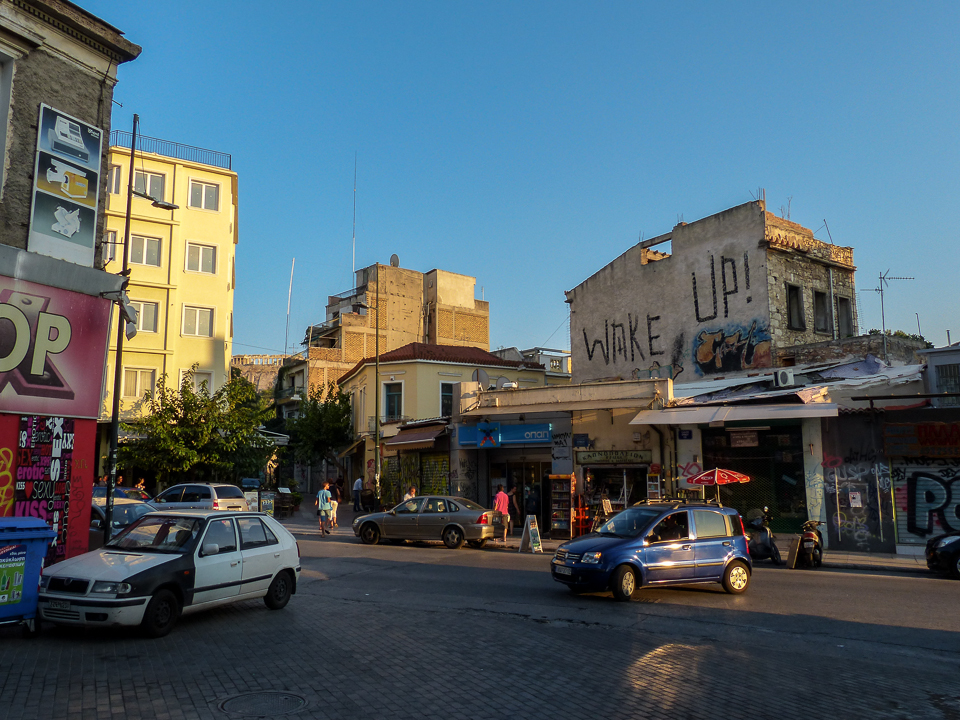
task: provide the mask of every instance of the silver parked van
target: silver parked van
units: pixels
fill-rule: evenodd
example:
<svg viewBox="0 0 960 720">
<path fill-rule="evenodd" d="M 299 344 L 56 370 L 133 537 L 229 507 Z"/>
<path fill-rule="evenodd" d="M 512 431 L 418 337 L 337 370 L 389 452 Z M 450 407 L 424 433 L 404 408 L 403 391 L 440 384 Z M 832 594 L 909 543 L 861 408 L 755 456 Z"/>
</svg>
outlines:
<svg viewBox="0 0 960 720">
<path fill-rule="evenodd" d="M 172 486 L 149 502 L 156 508 L 165 510 L 200 509 L 240 511 L 248 511 L 249 507 L 241 489 L 231 484 L 193 483 Z"/>
</svg>

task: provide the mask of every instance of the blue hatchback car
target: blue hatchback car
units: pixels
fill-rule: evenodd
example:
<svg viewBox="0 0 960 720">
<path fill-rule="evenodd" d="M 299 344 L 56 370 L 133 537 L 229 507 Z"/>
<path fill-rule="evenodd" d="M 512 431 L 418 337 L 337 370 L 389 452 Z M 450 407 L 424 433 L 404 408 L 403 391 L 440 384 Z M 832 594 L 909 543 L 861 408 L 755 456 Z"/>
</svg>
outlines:
<svg viewBox="0 0 960 720">
<path fill-rule="evenodd" d="M 594 532 L 561 545 L 551 563 L 552 577 L 576 592 L 611 590 L 617 600 L 629 601 L 638 586 L 702 583 L 720 583 L 728 593 L 742 594 L 749 585 L 752 567 L 742 519 L 735 509 L 704 502 L 667 502 L 635 504 L 617 514 Z"/>
</svg>

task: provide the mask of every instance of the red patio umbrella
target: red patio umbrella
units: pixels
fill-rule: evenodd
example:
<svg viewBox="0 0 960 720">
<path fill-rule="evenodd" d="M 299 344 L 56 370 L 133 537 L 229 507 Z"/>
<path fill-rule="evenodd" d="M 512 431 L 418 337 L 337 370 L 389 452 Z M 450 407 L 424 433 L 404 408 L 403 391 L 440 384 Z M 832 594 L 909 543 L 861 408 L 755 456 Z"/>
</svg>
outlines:
<svg viewBox="0 0 960 720">
<path fill-rule="evenodd" d="M 719 485 L 735 483 L 745 483 L 751 481 L 749 476 L 735 471 L 716 468 L 711 470 L 705 471 L 688 480 L 689 483 L 699 485 L 717 485 L 717 498 L 719 499 Z"/>
</svg>

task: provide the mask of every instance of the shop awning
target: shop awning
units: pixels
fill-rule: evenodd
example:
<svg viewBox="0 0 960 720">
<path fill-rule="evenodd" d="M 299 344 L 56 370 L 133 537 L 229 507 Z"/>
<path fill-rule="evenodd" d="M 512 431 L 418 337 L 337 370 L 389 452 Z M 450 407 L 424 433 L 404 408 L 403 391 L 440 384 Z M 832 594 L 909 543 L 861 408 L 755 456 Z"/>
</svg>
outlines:
<svg viewBox="0 0 960 720">
<path fill-rule="evenodd" d="M 446 432 L 446 426 L 436 426 L 427 428 L 413 428 L 403 429 L 396 435 L 386 440 L 384 444 L 387 448 L 399 451 L 432 448 L 437 437 Z"/>
<path fill-rule="evenodd" d="M 673 425 L 702 424 L 720 422 L 815 418 L 822 417 L 834 417 L 838 415 L 838 406 L 834 403 L 810 403 L 806 404 L 784 404 L 717 406 L 690 406 L 641 411 L 629 424 L 656 425 Z"/>
<path fill-rule="evenodd" d="M 506 415 L 534 415 L 540 413 L 550 413 L 576 411 L 589 411 L 605 409 L 635 409 L 649 407 L 654 400 L 651 396 L 641 398 L 632 398 L 605 400 L 584 400 L 552 403 L 540 405 L 508 406 L 496 407 L 482 406 L 463 413 L 464 417 L 490 417 Z"/>
<path fill-rule="evenodd" d="M 360 438 L 343 451 L 338 454 L 338 458 L 344 458 L 348 456 L 354 452 L 356 448 L 365 442 L 365 438 Z"/>
</svg>

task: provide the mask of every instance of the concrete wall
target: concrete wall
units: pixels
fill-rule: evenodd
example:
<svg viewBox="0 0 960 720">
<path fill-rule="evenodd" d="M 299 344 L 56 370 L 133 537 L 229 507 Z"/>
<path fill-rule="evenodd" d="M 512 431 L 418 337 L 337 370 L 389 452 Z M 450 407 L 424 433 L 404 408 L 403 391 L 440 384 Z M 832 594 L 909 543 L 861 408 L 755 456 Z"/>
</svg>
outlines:
<svg viewBox="0 0 960 720">
<path fill-rule="evenodd" d="M 567 294 L 571 307 L 572 381 L 577 383 L 604 378 L 672 377 L 678 382 L 691 381 L 707 375 L 771 365 L 765 250 L 759 246 L 764 237 L 764 209 L 762 203 L 748 203 L 695 222 L 676 226 L 670 235 L 671 255 L 636 245 Z"/>
<path fill-rule="evenodd" d="M 883 337 L 879 335 L 865 335 L 839 340 L 826 341 L 799 346 L 787 346 L 775 349 L 777 364 L 810 364 L 847 358 L 861 359 L 871 354 L 883 360 Z M 887 336 L 887 361 L 894 365 L 907 365 L 920 364 L 925 361 L 916 353 L 926 345 L 922 342 L 906 338 Z"/>
</svg>

